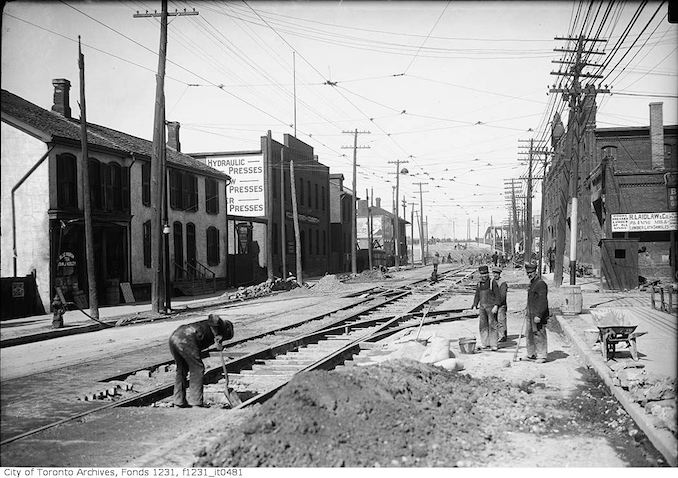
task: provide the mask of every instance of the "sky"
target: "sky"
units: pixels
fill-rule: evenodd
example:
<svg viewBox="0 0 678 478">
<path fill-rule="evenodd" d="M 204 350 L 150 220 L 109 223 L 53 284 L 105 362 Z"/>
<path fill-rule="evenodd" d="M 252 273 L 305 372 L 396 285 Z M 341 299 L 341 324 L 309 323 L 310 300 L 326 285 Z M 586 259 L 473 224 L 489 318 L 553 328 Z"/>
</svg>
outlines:
<svg viewBox="0 0 678 478">
<path fill-rule="evenodd" d="M 345 177 L 345 186 L 352 188 L 353 133 L 358 129 L 357 195 L 364 199 L 368 188 L 391 211 L 397 159 L 401 161 L 399 198 L 407 200 L 406 219 L 410 218 L 412 204 L 420 212 L 420 188 L 430 236 L 465 238 L 508 219 L 504 182 L 527 176 L 526 140 L 547 141 L 552 115 L 559 111 L 566 123 L 567 109 L 561 94 L 548 93 L 551 86 L 569 86 L 566 77 L 550 73 L 563 71 L 572 54 L 553 50 L 573 48 L 574 43 L 555 39 L 579 36 L 608 40 L 588 43 L 588 62 L 603 66 L 587 66 L 584 71 L 603 75 L 595 84 L 608 85 L 612 94 L 598 94 L 597 127 L 648 126 L 650 102 L 663 102 L 664 124 L 677 124 L 678 26 L 667 22 L 668 2 L 605 1 L 421 2 L 311 1 L 307 2 L 169 1 L 169 11 L 198 11 L 198 15 L 172 16 L 169 23 L 165 91 L 167 121 L 179 121 L 182 152 L 259 150 L 261 136 L 270 130 L 275 141 L 295 132 L 298 138 L 314 147 L 319 161 Z M 160 11 L 160 1 L 83 2 L 79 1 L 38 2 L 10 1 L 4 8 L 2 22 L 2 87 L 48 110 L 52 104 L 54 78 L 67 78 L 72 82 L 71 105 L 74 117 L 79 117 L 77 43 L 81 36 L 86 67 L 87 120 L 150 140 L 152 136 L 160 25 L 158 18 L 134 18 L 135 12 Z M 537 183 L 533 212 L 539 214 L 540 189 Z M 534 175 L 540 177 L 542 165 L 535 165 Z"/>
</svg>

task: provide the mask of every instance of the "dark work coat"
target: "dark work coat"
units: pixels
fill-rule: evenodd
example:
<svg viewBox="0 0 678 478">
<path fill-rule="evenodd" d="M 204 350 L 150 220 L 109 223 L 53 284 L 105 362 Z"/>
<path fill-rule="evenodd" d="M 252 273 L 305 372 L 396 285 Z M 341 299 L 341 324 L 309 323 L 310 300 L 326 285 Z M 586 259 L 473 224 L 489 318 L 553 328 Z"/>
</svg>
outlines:
<svg viewBox="0 0 678 478">
<path fill-rule="evenodd" d="M 548 289 L 546 283 L 541 278 L 537 276 L 531 282 L 528 288 L 527 303 L 527 310 L 528 318 L 531 322 L 534 317 L 538 317 L 542 320 L 539 324 L 535 324 L 538 329 L 546 325 L 550 313 L 548 305 Z"/>
</svg>

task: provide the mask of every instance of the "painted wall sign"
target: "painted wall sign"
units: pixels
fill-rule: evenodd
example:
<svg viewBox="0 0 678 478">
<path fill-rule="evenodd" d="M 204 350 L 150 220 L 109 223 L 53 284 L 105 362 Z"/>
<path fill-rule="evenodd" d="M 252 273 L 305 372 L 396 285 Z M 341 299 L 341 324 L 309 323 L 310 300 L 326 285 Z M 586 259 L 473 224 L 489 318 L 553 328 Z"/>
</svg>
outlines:
<svg viewBox="0 0 678 478">
<path fill-rule="evenodd" d="M 655 213 L 646 213 L 614 214 L 611 215 L 611 226 L 612 232 L 656 231 L 671 231 L 676 230 L 678 223 L 678 212 L 657 212 Z"/>
<path fill-rule="evenodd" d="M 227 174 L 232 178 L 231 183 L 227 188 L 228 214 L 255 217 L 265 216 L 264 158 L 262 154 L 210 157 L 205 158 L 207 165 Z"/>
</svg>

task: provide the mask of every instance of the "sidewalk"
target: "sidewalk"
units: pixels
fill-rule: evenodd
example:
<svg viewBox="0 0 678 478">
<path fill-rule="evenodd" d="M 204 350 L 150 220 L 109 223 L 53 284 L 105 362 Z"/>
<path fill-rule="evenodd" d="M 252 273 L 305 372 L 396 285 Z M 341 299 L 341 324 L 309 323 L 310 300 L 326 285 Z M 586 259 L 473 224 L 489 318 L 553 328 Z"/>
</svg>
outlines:
<svg viewBox="0 0 678 478">
<path fill-rule="evenodd" d="M 81 333 L 99 330 L 108 326 L 113 326 L 122 319 L 127 319 L 131 323 L 143 323 L 157 320 L 170 319 L 178 312 L 190 309 L 194 309 L 213 304 L 227 291 L 218 291 L 212 294 L 197 296 L 176 298 L 172 299 L 172 314 L 163 314 L 151 313 L 151 302 L 140 302 L 115 306 L 108 306 L 99 308 L 99 321 L 104 324 L 98 323 L 79 310 L 69 310 L 63 315 L 64 326 L 59 329 L 52 329 L 52 314 L 48 314 L 0 321 L 0 348 Z M 89 313 L 89 308 L 84 311 Z"/>
<path fill-rule="evenodd" d="M 676 318 L 670 314 L 651 308 L 650 293 L 636 290 L 620 292 L 599 290 L 599 279 L 577 278 L 577 284 L 581 286 L 583 303 L 581 314 L 571 315 L 555 314 L 556 320 L 587 365 L 595 370 L 613 394 L 671 466 L 677 466 L 678 442 L 675 435 L 668 429 L 662 416 L 675 425 L 675 412 L 676 408 L 675 387 L 677 356 L 677 333 Z M 587 331 L 597 331 L 597 327 L 614 315 L 629 325 L 637 325 L 637 331 L 648 332 L 637 339 L 639 362 L 631 360 L 630 351 L 621 345 L 614 358 L 606 362 L 603 358 L 599 344 L 592 344 L 596 334 Z M 666 400 L 638 400 L 641 395 L 651 396 L 646 390 L 651 382 L 664 377 L 673 380 L 674 391 L 665 395 Z M 547 274 L 543 277 L 549 287 L 549 304 L 551 309 L 559 309 L 564 299 L 563 291 L 553 285 L 553 274 Z M 659 413 L 659 404 L 668 407 Z M 569 278 L 565 277 L 563 284 L 569 284 Z"/>
</svg>

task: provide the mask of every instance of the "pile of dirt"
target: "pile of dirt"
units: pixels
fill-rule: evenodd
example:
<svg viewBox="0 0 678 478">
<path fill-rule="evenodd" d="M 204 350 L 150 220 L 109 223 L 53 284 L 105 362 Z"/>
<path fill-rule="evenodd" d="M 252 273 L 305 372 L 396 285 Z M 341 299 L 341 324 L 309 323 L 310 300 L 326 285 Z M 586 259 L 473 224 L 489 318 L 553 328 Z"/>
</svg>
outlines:
<svg viewBox="0 0 678 478">
<path fill-rule="evenodd" d="M 314 294 L 324 294 L 341 291 L 341 290 L 348 289 L 337 277 L 336 275 L 331 275 L 329 274 L 322 277 L 309 291 L 309 293 Z"/>
<path fill-rule="evenodd" d="M 394 360 L 375 366 L 346 368 L 330 372 L 318 371 L 298 375 L 274 397 L 263 405 L 246 424 L 216 441 L 195 464 L 204 467 L 310 467 L 437 466 L 478 466 L 497 454 L 508 430 L 528 430 L 536 423 L 544 422 L 549 401 L 543 398 L 537 406 L 531 393 L 534 384 L 518 387 L 496 377 L 479 379 L 410 360 Z"/>
<path fill-rule="evenodd" d="M 274 291 L 288 291 L 300 287 L 296 280 L 292 277 L 284 281 L 278 278 L 266 280 L 267 281 L 248 287 L 239 287 L 234 293 L 228 292 L 220 296 L 230 301 L 240 301 L 253 298 L 265 296 L 270 294 Z"/>
</svg>

